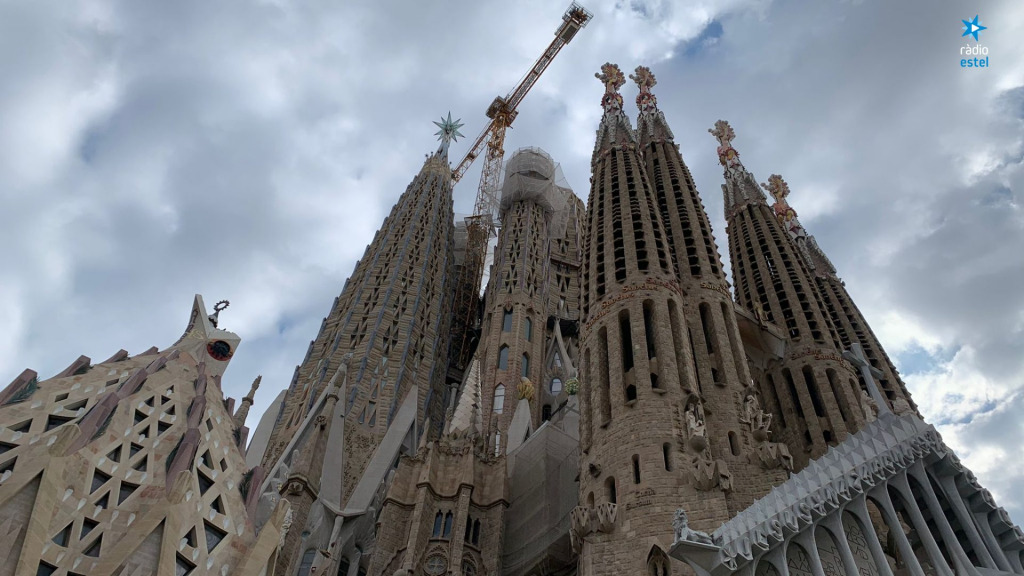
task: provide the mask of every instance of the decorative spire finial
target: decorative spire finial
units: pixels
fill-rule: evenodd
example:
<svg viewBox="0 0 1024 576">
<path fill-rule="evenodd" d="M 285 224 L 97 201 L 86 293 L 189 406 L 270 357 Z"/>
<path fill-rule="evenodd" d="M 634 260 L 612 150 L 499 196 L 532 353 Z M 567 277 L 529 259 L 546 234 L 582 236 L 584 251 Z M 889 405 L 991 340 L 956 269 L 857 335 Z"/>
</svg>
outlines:
<svg viewBox="0 0 1024 576">
<path fill-rule="evenodd" d="M 224 300 L 217 302 L 214 306 L 214 314 L 210 315 L 208 318 L 215 328 L 219 327 L 218 326 L 219 313 L 228 307 L 230 304 L 228 300 Z"/>
<path fill-rule="evenodd" d="M 790 191 L 789 186 L 781 176 L 782 175 L 774 174 L 768 178 L 768 183 L 762 183 L 761 186 L 765 189 L 775 198 L 777 202 L 785 204 L 786 203 L 785 198 L 789 196 Z"/>
<path fill-rule="evenodd" d="M 785 227 L 793 239 L 807 238 L 807 233 L 798 220 L 796 211 L 789 205 L 786 199 L 790 192 L 789 186 L 781 176 L 777 174 L 773 174 L 768 179 L 768 183 L 763 183 L 760 185 L 774 197 L 776 202 L 772 207 L 775 214 L 780 223 Z"/>
<path fill-rule="evenodd" d="M 719 157 L 720 163 L 725 167 L 727 172 L 734 170 L 742 170 L 743 168 L 739 158 L 738 152 L 732 147 L 731 142 L 736 136 L 734 131 L 728 122 L 723 120 L 718 120 L 715 124 L 714 128 L 708 130 L 720 143 L 717 149 Z"/>
<path fill-rule="evenodd" d="M 645 66 L 639 66 L 635 69 L 635 73 L 629 76 L 638 86 L 640 91 L 636 99 L 637 105 L 641 113 L 648 112 L 654 112 L 657 108 L 657 101 L 655 96 L 651 92 L 651 88 L 657 84 L 656 78 L 649 68 Z"/>
<path fill-rule="evenodd" d="M 605 86 L 605 93 L 602 99 L 602 105 L 606 113 L 622 110 L 623 99 L 621 95 L 618 91 L 625 82 L 625 77 L 617 65 L 610 63 L 605 63 L 601 68 L 601 73 L 595 73 L 595 77 L 602 81 Z"/>
<path fill-rule="evenodd" d="M 434 124 L 441 129 L 435 134 L 441 142 L 438 152 L 439 154 L 444 153 L 446 154 L 451 141 L 457 141 L 457 138 L 463 136 L 458 129 L 463 126 L 460 119 L 453 121 L 449 110 L 447 118 L 442 117 L 440 122 L 435 121 Z"/>
</svg>

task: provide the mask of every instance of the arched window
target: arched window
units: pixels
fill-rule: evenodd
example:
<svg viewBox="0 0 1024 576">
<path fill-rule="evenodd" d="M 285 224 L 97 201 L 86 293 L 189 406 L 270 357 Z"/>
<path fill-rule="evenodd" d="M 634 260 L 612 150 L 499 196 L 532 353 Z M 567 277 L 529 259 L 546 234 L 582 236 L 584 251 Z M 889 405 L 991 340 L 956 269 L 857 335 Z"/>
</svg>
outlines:
<svg viewBox="0 0 1024 576">
<path fill-rule="evenodd" d="M 451 512 L 448 512 L 444 518 L 444 526 L 442 538 L 446 539 L 450 537 L 453 521 L 453 516 Z"/>
<path fill-rule="evenodd" d="M 562 390 L 562 383 L 561 379 L 556 377 L 557 378 L 552 378 L 550 385 L 550 390 L 551 394 L 555 395 L 559 394 Z"/>
<path fill-rule="evenodd" d="M 502 345 L 499 350 L 498 369 L 501 370 L 508 370 L 509 350 L 507 345 Z"/>
<path fill-rule="evenodd" d="M 493 407 L 493 412 L 500 415 L 503 411 L 503 406 L 505 395 L 505 388 L 503 384 L 499 384 L 495 389 Z"/>
<path fill-rule="evenodd" d="M 481 528 L 481 524 L 479 520 L 475 520 L 473 525 L 472 538 L 472 545 L 479 545 L 480 534 Z"/>
<path fill-rule="evenodd" d="M 648 576 L 669 576 L 669 568 L 670 564 L 667 556 L 659 547 L 654 546 L 648 556 Z"/>
<path fill-rule="evenodd" d="M 532 341 L 532 322 L 530 318 L 524 318 L 524 336 L 527 341 Z"/>
<path fill-rule="evenodd" d="M 494 456 L 500 456 L 501 439 L 501 435 L 500 431 L 495 433 L 495 437 Z"/>
<path fill-rule="evenodd" d="M 476 576 L 477 575 L 475 564 L 467 557 L 463 559 L 462 566 L 462 576 Z"/>
<path fill-rule="evenodd" d="M 470 542 L 471 538 L 472 524 L 473 522 L 471 517 L 467 517 L 466 528 L 465 526 L 464 542 Z"/>
<path fill-rule="evenodd" d="M 339 562 L 339 567 L 337 572 L 337 576 L 347 576 L 350 568 L 350 563 L 347 557 L 342 557 Z"/>
<path fill-rule="evenodd" d="M 313 547 L 305 551 L 303 555 L 296 575 L 299 576 L 309 576 L 315 556 L 316 551 Z"/>
<path fill-rule="evenodd" d="M 440 537 L 442 528 L 443 517 L 442 512 L 438 511 L 435 516 L 434 524 L 432 533 L 432 537 L 436 538 Z"/>
<path fill-rule="evenodd" d="M 617 503 L 617 497 L 615 481 L 614 477 L 608 477 L 605 482 L 607 497 L 608 501 L 613 504 Z"/>
<path fill-rule="evenodd" d="M 525 353 L 522 355 L 521 374 L 522 377 L 528 377 L 529 365 L 529 356 Z"/>
<path fill-rule="evenodd" d="M 511 332 L 512 326 L 513 313 L 511 309 L 504 309 L 503 317 L 503 321 L 502 332 Z"/>
</svg>

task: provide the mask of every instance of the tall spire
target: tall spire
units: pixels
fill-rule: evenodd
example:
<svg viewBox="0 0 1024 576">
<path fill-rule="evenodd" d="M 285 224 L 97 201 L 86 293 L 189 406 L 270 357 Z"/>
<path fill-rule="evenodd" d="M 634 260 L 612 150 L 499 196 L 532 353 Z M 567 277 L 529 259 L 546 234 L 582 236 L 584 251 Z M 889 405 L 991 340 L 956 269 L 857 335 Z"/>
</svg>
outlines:
<svg viewBox="0 0 1024 576">
<path fill-rule="evenodd" d="M 601 67 L 601 72 L 594 75 L 605 85 L 605 91 L 601 101 L 604 112 L 597 134 L 594 153 L 592 159 L 592 165 L 596 163 L 601 155 L 608 152 L 614 145 L 623 145 L 636 144 L 636 138 L 628 119 L 622 110 L 623 98 L 618 91 L 625 82 L 625 77 L 620 69 L 616 64 L 606 63 Z"/>
<path fill-rule="evenodd" d="M 651 92 L 651 88 L 657 84 L 656 78 L 649 68 L 645 66 L 638 66 L 630 77 L 638 86 L 640 91 L 635 101 L 640 112 L 638 119 L 637 128 L 641 146 L 645 146 L 652 141 L 674 140 L 674 135 L 670 129 L 663 113 L 658 107 L 656 96 Z"/>
<path fill-rule="evenodd" d="M 775 212 L 769 207 L 763 191 L 740 161 L 732 143 L 735 133 L 727 122 L 719 120 L 710 132 L 720 142 L 717 150 L 724 169 L 724 192 L 727 227 L 737 302 L 760 319 L 781 329 L 787 338 L 784 358 L 753 371 L 770 408 L 780 425 L 775 438 L 788 444 L 797 469 L 863 426 L 864 416 L 856 409 L 859 393 L 856 370 L 842 358 L 843 345 L 834 325 L 834 317 L 811 266 L 806 234 L 795 219 L 795 210 L 786 221 L 788 186 L 775 174 L 765 186 L 777 199 Z"/>
<path fill-rule="evenodd" d="M 708 130 L 719 142 L 717 149 L 720 162 L 723 166 L 726 183 L 723 188 L 726 218 L 735 211 L 752 202 L 767 203 L 764 195 L 753 176 L 743 165 L 739 158 L 739 154 L 732 145 L 732 141 L 736 136 L 735 132 L 726 120 L 717 120 L 713 129 Z"/>
<path fill-rule="evenodd" d="M 254 402 L 254 396 L 261 382 L 262 376 L 258 375 L 256 379 L 252 382 L 251 388 L 248 394 L 242 398 L 241 403 L 233 418 L 235 422 L 236 426 L 240 427 L 244 425 L 250 408 Z"/>
</svg>

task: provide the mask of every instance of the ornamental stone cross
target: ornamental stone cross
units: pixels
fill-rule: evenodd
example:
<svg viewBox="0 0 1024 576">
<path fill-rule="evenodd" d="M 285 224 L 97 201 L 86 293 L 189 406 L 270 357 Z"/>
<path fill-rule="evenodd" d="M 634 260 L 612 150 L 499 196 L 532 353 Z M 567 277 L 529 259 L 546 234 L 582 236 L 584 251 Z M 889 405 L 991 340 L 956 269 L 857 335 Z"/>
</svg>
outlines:
<svg viewBox="0 0 1024 576">
<path fill-rule="evenodd" d="M 859 342 L 854 342 L 849 350 L 843 351 L 842 356 L 848 361 L 859 369 L 866 386 L 871 397 L 877 405 L 878 415 L 890 414 L 891 412 L 887 403 L 881 393 L 874 378 L 881 378 L 884 374 L 879 370 L 871 366 Z"/>
</svg>

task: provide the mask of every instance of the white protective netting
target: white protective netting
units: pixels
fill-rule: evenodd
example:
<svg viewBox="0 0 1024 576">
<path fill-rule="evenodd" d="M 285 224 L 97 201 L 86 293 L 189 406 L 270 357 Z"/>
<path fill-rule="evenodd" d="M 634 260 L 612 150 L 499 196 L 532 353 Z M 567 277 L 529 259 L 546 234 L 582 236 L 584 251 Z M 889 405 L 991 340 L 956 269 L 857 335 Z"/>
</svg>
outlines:
<svg viewBox="0 0 1024 576">
<path fill-rule="evenodd" d="M 559 166 L 546 152 L 539 148 L 530 147 L 517 150 L 505 164 L 500 209 L 501 214 L 516 201 L 532 200 L 544 208 L 549 218 L 549 235 L 553 238 L 561 238 L 564 234 L 568 218 L 567 199 L 572 193 Z"/>
<path fill-rule="evenodd" d="M 574 565 L 575 560 L 569 539 L 570 515 L 578 502 L 578 485 L 577 480 L 579 461 L 578 421 L 579 417 L 575 400 L 571 400 L 567 406 L 563 406 L 552 418 L 527 439 L 525 443 L 508 455 L 509 493 L 510 504 L 505 516 L 505 534 L 502 568 L 502 576 L 523 576 L 534 573 L 538 562 L 553 570 Z"/>
</svg>

